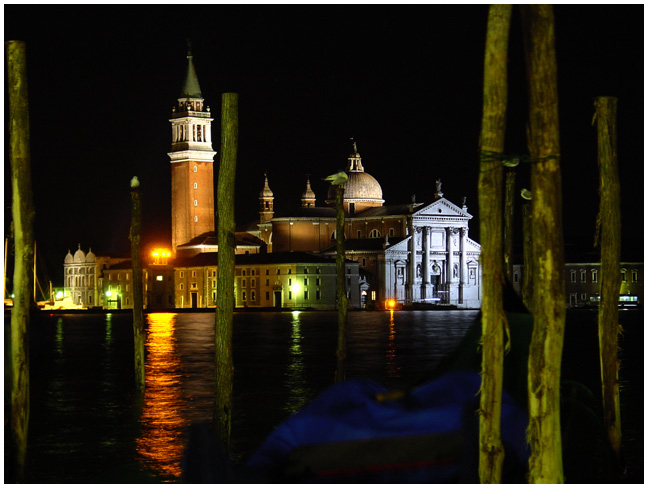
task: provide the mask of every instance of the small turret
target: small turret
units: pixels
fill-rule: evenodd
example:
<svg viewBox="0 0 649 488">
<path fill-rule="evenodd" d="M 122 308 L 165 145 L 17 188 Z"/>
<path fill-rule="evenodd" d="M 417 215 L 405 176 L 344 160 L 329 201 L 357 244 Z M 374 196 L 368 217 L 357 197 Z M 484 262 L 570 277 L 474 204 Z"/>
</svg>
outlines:
<svg viewBox="0 0 649 488">
<path fill-rule="evenodd" d="M 264 176 L 265 180 L 264 182 L 264 186 L 259 195 L 260 208 L 259 213 L 260 219 L 259 217 L 260 223 L 264 223 L 272 220 L 274 212 L 273 207 L 273 203 L 274 197 L 272 192 L 269 186 L 267 174 L 265 171 Z"/>
</svg>

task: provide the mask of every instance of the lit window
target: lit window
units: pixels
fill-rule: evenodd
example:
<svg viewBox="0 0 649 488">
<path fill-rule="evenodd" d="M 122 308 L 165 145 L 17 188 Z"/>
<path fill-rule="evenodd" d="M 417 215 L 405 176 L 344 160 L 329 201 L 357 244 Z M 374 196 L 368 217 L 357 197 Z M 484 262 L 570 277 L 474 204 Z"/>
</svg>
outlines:
<svg viewBox="0 0 649 488">
<path fill-rule="evenodd" d="M 196 189 L 197 189 L 197 185 L 198 186 L 196 182 L 194 183 L 193 184 L 193 188 Z"/>
<path fill-rule="evenodd" d="M 198 204 L 197 200 L 195 198 L 194 202 L 194 206 L 197 206 Z"/>
<path fill-rule="evenodd" d="M 195 223 L 196 222 L 198 221 L 198 217 L 196 216 L 195 215 L 193 219 Z"/>
<path fill-rule="evenodd" d="M 156 281 L 163 281 L 163 276 L 161 275 L 157 275 L 156 277 Z"/>
<path fill-rule="evenodd" d="M 193 172 L 197 172 L 197 166 L 193 166 Z"/>
</svg>

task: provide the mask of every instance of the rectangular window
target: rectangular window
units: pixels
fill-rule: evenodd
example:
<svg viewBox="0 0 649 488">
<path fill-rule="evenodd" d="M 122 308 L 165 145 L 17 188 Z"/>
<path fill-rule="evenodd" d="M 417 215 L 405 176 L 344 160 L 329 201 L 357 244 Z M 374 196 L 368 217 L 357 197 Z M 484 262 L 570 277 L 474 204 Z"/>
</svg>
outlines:
<svg viewBox="0 0 649 488">
<path fill-rule="evenodd" d="M 319 300 L 321 299 L 321 294 L 320 290 L 316 290 L 316 299 Z"/>
<path fill-rule="evenodd" d="M 357 230 L 357 238 L 361 238 L 361 231 L 359 230 Z"/>
<path fill-rule="evenodd" d="M 361 260 L 361 264 L 364 268 L 366 265 L 366 258 L 362 258 Z"/>
<path fill-rule="evenodd" d="M 265 294 L 265 299 L 268 300 L 270 299 L 270 292 L 266 291 Z"/>
<path fill-rule="evenodd" d="M 242 286 L 245 287 L 246 287 L 246 280 L 244 279 L 242 279 Z"/>
<path fill-rule="evenodd" d="M 308 300 L 308 291 L 306 290 L 304 290 L 304 300 Z"/>
<path fill-rule="evenodd" d="M 242 271 L 242 276 L 246 276 L 246 271 L 244 268 Z"/>
<path fill-rule="evenodd" d="M 371 298 L 374 302 L 376 299 L 376 291 L 371 291 Z"/>
<path fill-rule="evenodd" d="M 242 293 L 242 301 L 244 301 L 245 303 L 246 299 L 246 293 L 244 290 Z"/>
<path fill-rule="evenodd" d="M 593 283 L 597 283 L 597 270 L 592 270 L 591 273 L 591 278 Z"/>
<path fill-rule="evenodd" d="M 519 281 L 519 277 L 518 273 L 514 273 L 513 277 L 514 283 L 518 283 Z"/>
<path fill-rule="evenodd" d="M 125 291 L 127 292 L 130 291 L 130 285 L 127 284 L 125 287 Z"/>
<path fill-rule="evenodd" d="M 254 276 L 255 275 L 255 271 L 253 268 L 251 271 L 251 276 Z"/>
<path fill-rule="evenodd" d="M 179 277 L 182 278 L 184 278 L 184 271 L 180 271 L 179 273 Z"/>
<path fill-rule="evenodd" d="M 626 269 L 623 269 L 621 272 L 622 278 L 622 282 L 626 282 L 627 280 Z"/>
<path fill-rule="evenodd" d="M 316 285 L 319 286 L 321 285 L 321 278 L 317 277 L 319 278 L 316 278 Z"/>
<path fill-rule="evenodd" d="M 304 274 L 308 274 L 308 269 L 306 266 L 304 269 Z"/>
<path fill-rule="evenodd" d="M 196 282 L 192 282 L 190 285 L 190 287 L 193 291 L 194 290 L 198 289 L 197 283 Z"/>
<path fill-rule="evenodd" d="M 251 291 L 251 301 L 253 301 L 254 302 L 256 298 L 255 291 Z"/>
<path fill-rule="evenodd" d="M 196 270 L 192 271 L 192 275 L 190 276 L 195 277 L 196 277 L 196 271 L 194 271 Z"/>
<path fill-rule="evenodd" d="M 291 300 L 292 298 L 292 293 L 290 290 L 288 293 L 288 299 Z"/>
<path fill-rule="evenodd" d="M 320 274 L 320 268 L 317 268 L 316 270 L 316 274 Z"/>
<path fill-rule="evenodd" d="M 587 295 L 586 293 L 582 293 L 581 296 L 581 300 L 585 300 L 587 299 Z"/>
<path fill-rule="evenodd" d="M 215 288 L 216 288 L 216 280 L 212 280 L 212 287 Z"/>
<path fill-rule="evenodd" d="M 288 282 L 289 288 L 292 284 L 292 280 L 293 279 L 289 278 Z"/>
<path fill-rule="evenodd" d="M 632 270 L 632 281 L 633 283 L 637 283 L 638 281 L 638 271 L 636 270 Z"/>
<path fill-rule="evenodd" d="M 584 270 L 580 270 L 580 278 L 582 283 L 586 282 L 586 271 Z"/>
<path fill-rule="evenodd" d="M 182 290 L 184 290 L 184 284 L 182 283 L 179 284 L 179 289 Z"/>
<path fill-rule="evenodd" d="M 276 274 L 279 275 L 280 274 L 280 270 L 278 267 L 276 270 Z"/>
<path fill-rule="evenodd" d="M 308 284 L 308 278 L 304 278 L 304 286 L 307 286 Z"/>
<path fill-rule="evenodd" d="M 265 274 L 268 275 L 269 275 L 269 271 L 268 267 L 265 271 Z"/>
<path fill-rule="evenodd" d="M 288 270 L 288 274 L 292 274 L 292 270 L 290 267 Z"/>
<path fill-rule="evenodd" d="M 266 279 L 265 281 L 265 285 L 268 286 L 269 286 L 269 279 Z"/>
<path fill-rule="evenodd" d="M 394 230 L 395 229 L 391 228 L 389 230 L 389 237 L 393 237 L 394 235 Z"/>
<path fill-rule="evenodd" d="M 249 286 L 254 287 L 256 286 L 256 281 L 255 279 L 251 279 L 251 285 Z"/>
<path fill-rule="evenodd" d="M 572 283 L 575 283 L 577 280 L 576 276 L 577 276 L 576 270 L 571 270 L 570 273 L 570 278 Z"/>
<path fill-rule="evenodd" d="M 127 280 L 131 279 L 130 278 L 130 277 L 129 273 L 126 273 L 125 278 Z"/>
</svg>

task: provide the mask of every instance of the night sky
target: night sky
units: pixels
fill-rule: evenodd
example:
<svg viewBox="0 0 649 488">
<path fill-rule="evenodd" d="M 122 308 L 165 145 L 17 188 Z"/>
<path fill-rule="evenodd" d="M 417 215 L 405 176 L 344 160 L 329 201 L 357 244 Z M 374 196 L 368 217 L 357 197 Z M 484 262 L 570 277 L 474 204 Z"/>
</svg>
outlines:
<svg viewBox="0 0 649 488">
<path fill-rule="evenodd" d="M 430 202 L 437 177 L 442 179 L 444 196 L 459 205 L 465 195 L 472 216 L 469 236 L 480 242 L 477 191 L 479 134 L 482 106 L 482 77 L 488 5 L 308 5 L 201 5 L 5 5 L 5 38 L 26 41 L 31 132 L 31 162 L 36 215 L 36 238 L 55 286 L 62 282 L 62 262 L 68 250 L 92 248 L 97 255 L 129 254 L 130 178 L 138 175 L 144 197 L 144 245 L 170 244 L 170 112 L 180 93 L 186 67 L 186 39 L 191 38 L 195 65 L 205 101 L 212 108 L 214 149 L 219 152 L 220 94 L 231 91 L 240 93 L 240 136 L 236 191 L 236 220 L 238 226 L 258 218 L 258 196 L 266 169 L 275 198 L 276 216 L 298 208 L 308 173 L 319 205 L 324 205 L 327 187 L 322 178 L 345 167 L 352 137 L 356 139 L 365 170 L 380 182 L 386 204 L 407 203 L 414 193 L 418 202 Z M 622 188 L 623 244 L 627 259 L 642 259 L 643 221 L 644 5 L 559 5 L 555 7 L 559 88 L 565 242 L 588 250 L 592 245 L 598 201 L 598 175 L 595 128 L 591 124 L 595 96 L 618 96 L 618 154 Z M 510 98 L 505 152 L 526 154 L 527 97 L 519 11 L 515 6 L 510 37 Z M 9 156 L 5 160 L 5 236 L 10 218 Z M 523 170 L 517 181 L 518 189 L 531 186 Z"/>
</svg>

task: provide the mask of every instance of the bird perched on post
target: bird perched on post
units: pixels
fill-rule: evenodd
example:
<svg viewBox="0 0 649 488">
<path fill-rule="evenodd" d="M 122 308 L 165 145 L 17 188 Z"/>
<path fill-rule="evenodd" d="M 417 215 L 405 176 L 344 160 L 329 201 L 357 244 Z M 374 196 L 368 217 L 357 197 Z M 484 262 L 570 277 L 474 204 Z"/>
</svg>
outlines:
<svg viewBox="0 0 649 488">
<path fill-rule="evenodd" d="M 135 188 L 139 187 L 139 180 L 136 175 L 131 179 L 130 186 L 131 188 Z"/>
<path fill-rule="evenodd" d="M 341 171 L 337 173 L 324 178 L 322 178 L 326 181 L 330 181 L 331 185 L 341 185 L 345 184 L 348 180 L 348 174 L 343 171 Z"/>
</svg>

